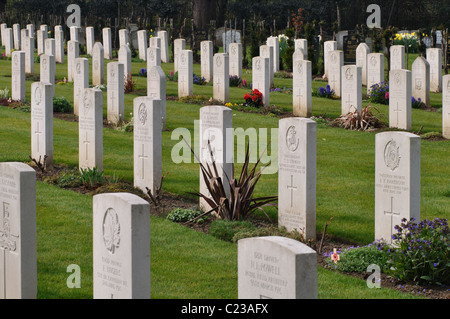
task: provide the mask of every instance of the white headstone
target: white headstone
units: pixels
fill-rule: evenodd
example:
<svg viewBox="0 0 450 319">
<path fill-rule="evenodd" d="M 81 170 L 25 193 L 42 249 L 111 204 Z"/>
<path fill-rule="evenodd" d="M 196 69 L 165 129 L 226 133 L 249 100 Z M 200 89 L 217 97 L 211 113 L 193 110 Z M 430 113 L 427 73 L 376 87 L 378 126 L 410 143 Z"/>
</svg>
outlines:
<svg viewBox="0 0 450 319">
<path fill-rule="evenodd" d="M 147 50 L 147 72 L 149 68 L 153 66 L 161 66 L 161 52 L 160 48 L 156 47 L 149 47 Z"/>
<path fill-rule="evenodd" d="M 55 49 L 56 51 L 55 43 L 55 39 L 53 38 L 49 38 L 44 41 L 45 53 L 46 54 L 55 56 Z"/>
<path fill-rule="evenodd" d="M 70 40 L 72 41 L 68 41 L 67 46 L 67 54 L 68 76 L 67 81 L 72 82 L 74 78 L 74 71 L 75 59 L 79 57 L 79 42 Z"/>
<path fill-rule="evenodd" d="M 37 260 L 36 227 L 36 174 L 34 169 L 24 163 L 14 162 L 2 162 L 0 165 L 0 189 L 0 232 L 2 235 L 0 238 L 0 299 L 35 299 L 37 296 Z"/>
<path fill-rule="evenodd" d="M 161 38 L 157 37 L 151 37 L 149 40 L 149 47 L 154 47 L 161 48 Z"/>
<path fill-rule="evenodd" d="M 148 46 L 148 42 L 147 31 L 145 30 L 139 30 L 138 32 L 137 30 L 138 43 L 139 59 L 146 61 L 146 55 Z"/>
<path fill-rule="evenodd" d="M 4 46 L 5 46 L 5 39 L 6 35 L 5 34 L 5 30 L 7 29 L 7 25 L 6 23 L 2 23 L 0 26 L 1 45 Z"/>
<path fill-rule="evenodd" d="M 356 65 L 362 69 L 362 85 L 367 85 L 367 72 L 368 54 L 370 53 L 370 49 L 368 45 L 365 43 L 360 43 L 357 48 L 356 51 Z"/>
<path fill-rule="evenodd" d="M 229 30 L 227 31 L 222 33 L 222 40 L 224 51 L 225 53 L 229 53 L 229 45 L 232 43 L 241 43 L 241 35 L 240 31 L 234 30 Z"/>
<path fill-rule="evenodd" d="M 118 55 L 118 62 L 122 63 L 124 66 L 124 74 L 125 78 L 130 78 L 130 80 L 132 76 L 131 73 L 132 72 L 131 65 L 131 52 L 130 48 L 126 45 L 122 45 L 119 50 Z"/>
<path fill-rule="evenodd" d="M 390 70 L 403 69 L 405 69 L 405 47 L 402 45 L 394 45 L 390 47 Z"/>
<path fill-rule="evenodd" d="M 123 45 L 127 45 L 129 42 L 129 36 L 128 29 L 120 29 L 119 32 L 119 48 Z"/>
<path fill-rule="evenodd" d="M 4 31 L 3 44 L 4 42 L 5 50 L 5 54 L 7 57 L 11 57 L 12 49 L 14 49 L 13 34 L 13 30 L 10 28 L 6 28 Z"/>
<path fill-rule="evenodd" d="M 229 55 L 225 53 L 216 53 L 214 56 L 214 63 L 213 98 L 218 101 L 220 101 L 224 104 L 228 103 L 229 101 Z"/>
<path fill-rule="evenodd" d="M 43 54 L 45 51 L 45 41 L 48 37 L 48 33 L 43 30 L 38 30 L 36 31 L 37 37 L 37 51 L 38 55 Z"/>
<path fill-rule="evenodd" d="M 103 46 L 101 42 L 96 42 L 92 50 L 92 86 L 96 86 L 104 84 L 104 78 L 105 74 L 104 65 L 104 55 Z"/>
<path fill-rule="evenodd" d="M 183 50 L 186 50 L 186 40 L 184 39 L 175 39 L 174 42 L 174 72 L 177 72 L 179 68 L 179 58 Z"/>
<path fill-rule="evenodd" d="M 412 81 L 411 71 L 399 69 L 389 71 L 390 84 L 389 82 L 389 127 L 407 130 L 411 130 L 411 115 Z"/>
<path fill-rule="evenodd" d="M 158 31 L 157 34 L 158 37 L 161 38 L 161 61 L 164 63 L 168 63 L 169 61 L 169 53 L 168 36 L 167 31 L 161 30 L 163 31 Z"/>
<path fill-rule="evenodd" d="M 329 64 L 329 54 L 332 50 L 333 51 L 337 50 L 337 42 L 335 41 L 326 41 L 324 44 L 324 69 L 325 75 L 328 79 L 329 77 L 329 72 L 328 74 Z"/>
<path fill-rule="evenodd" d="M 79 116 L 79 108 L 80 102 L 79 102 L 85 88 L 89 88 L 89 60 L 86 58 L 76 58 L 74 65 L 74 82 L 73 86 L 74 96 L 74 114 Z"/>
<path fill-rule="evenodd" d="M 92 56 L 92 52 L 94 44 L 95 44 L 94 27 L 86 27 L 86 48 L 87 54 Z"/>
<path fill-rule="evenodd" d="M 308 58 L 308 43 L 306 39 L 295 39 L 294 42 L 295 52 L 301 52 L 303 57 L 303 59 L 307 60 Z"/>
<path fill-rule="evenodd" d="M 46 167 L 52 167 L 53 163 L 53 89 L 51 83 L 37 82 L 31 83 L 31 157 L 42 164 L 44 164 L 44 158 L 46 157 L 45 161 Z"/>
<path fill-rule="evenodd" d="M 314 120 L 298 117 L 280 119 L 279 124 L 278 163 L 279 167 L 278 174 L 278 226 L 284 226 L 289 231 L 296 230 L 304 235 L 305 240 L 316 239 L 316 151 L 317 125 Z"/>
<path fill-rule="evenodd" d="M 109 28 L 103 28 L 102 30 L 102 34 L 104 53 L 104 58 L 110 60 L 112 59 L 112 46 L 111 29 Z"/>
<path fill-rule="evenodd" d="M 375 141 L 375 239 L 383 239 L 390 243 L 392 235 L 396 233 L 394 226 L 400 224 L 403 218 L 409 219 L 414 217 L 418 223 L 420 220 L 420 161 L 421 163 L 420 137 L 411 133 L 403 132 L 384 132 L 376 134 Z"/>
<path fill-rule="evenodd" d="M 277 36 L 272 36 L 267 39 L 267 45 L 271 46 L 275 49 L 274 50 L 273 71 L 274 73 L 279 71 L 280 69 L 280 57 L 279 40 Z"/>
<path fill-rule="evenodd" d="M 147 187 L 151 192 L 154 196 L 160 185 L 162 176 L 162 152 L 161 119 L 162 115 L 161 100 L 150 97 L 136 97 L 134 101 L 133 111 L 134 117 L 134 187 L 139 188 L 146 193 Z"/>
<path fill-rule="evenodd" d="M 437 93 L 442 92 L 442 49 L 436 48 L 427 48 L 426 52 L 427 58 L 428 63 L 429 61 L 430 67 L 430 88 L 431 92 Z M 450 51 L 448 54 L 450 55 Z"/>
<path fill-rule="evenodd" d="M 124 64 L 117 62 L 111 62 L 107 64 L 107 121 L 117 125 L 124 117 Z"/>
<path fill-rule="evenodd" d="M 190 96 L 193 95 L 193 52 L 190 50 L 182 50 L 177 58 L 178 62 L 178 97 Z"/>
<path fill-rule="evenodd" d="M 344 55 L 343 51 L 337 50 L 329 52 L 328 57 L 328 82 L 332 91 L 333 89 L 336 97 L 341 97 L 342 71 L 342 67 L 344 64 Z"/>
<path fill-rule="evenodd" d="M 430 66 L 426 59 L 420 56 L 413 62 L 411 71 L 412 73 L 412 96 L 417 100 L 420 98 L 425 105 L 430 106 Z"/>
<path fill-rule="evenodd" d="M 24 102 L 26 98 L 25 74 L 25 52 L 21 51 L 14 51 L 12 54 L 12 59 L 11 82 L 11 97 L 13 101 L 20 101 Z"/>
<path fill-rule="evenodd" d="M 312 113 L 312 90 L 311 86 L 312 76 L 312 66 L 310 61 L 303 59 L 303 55 L 301 51 L 298 51 L 293 54 L 293 112 L 294 116 L 311 117 Z"/>
<path fill-rule="evenodd" d="M 17 24 L 13 24 L 13 29 L 12 27 L 14 39 L 14 49 L 16 50 L 20 50 L 21 40 L 21 33 L 20 24 L 16 23 Z"/>
<path fill-rule="evenodd" d="M 162 129 L 165 130 L 166 128 L 166 80 L 164 72 L 160 66 L 151 66 L 147 68 L 147 96 L 160 100 L 161 107 Z"/>
<path fill-rule="evenodd" d="M 21 48 L 20 50 L 24 51 L 25 47 L 24 39 L 28 36 L 29 32 L 27 29 L 21 29 Z"/>
<path fill-rule="evenodd" d="M 25 72 L 28 74 L 34 74 L 34 38 L 26 37 L 24 40 L 25 61 Z"/>
<path fill-rule="evenodd" d="M 242 78 L 242 44 L 240 43 L 230 43 L 229 48 L 229 70 L 230 76 L 236 76 L 240 78 Z"/>
<path fill-rule="evenodd" d="M 385 78 L 384 73 L 384 55 L 381 53 L 370 53 L 367 57 L 367 92 L 370 93 L 372 86 L 379 83 L 384 82 Z"/>
<path fill-rule="evenodd" d="M 55 26 L 55 55 L 56 63 L 64 63 L 64 33 L 61 26 Z"/>
<path fill-rule="evenodd" d="M 92 169 L 96 166 L 99 171 L 103 171 L 103 95 L 101 89 L 84 88 L 80 97 L 79 122 L 79 169 Z"/>
<path fill-rule="evenodd" d="M 199 159 L 206 169 L 209 164 L 212 170 L 211 162 L 212 164 L 211 151 L 217 168 L 218 174 L 222 179 L 226 192 L 229 193 L 229 186 L 228 178 L 233 178 L 232 173 L 233 155 L 231 151 L 233 142 L 232 133 L 232 110 L 224 106 L 205 106 L 200 109 L 199 146 Z M 200 193 L 208 197 L 210 196 L 208 189 L 205 182 L 200 167 Z M 203 199 L 200 197 L 199 204 L 201 211 L 208 211 L 213 208 Z"/>
<path fill-rule="evenodd" d="M 238 241 L 238 299 L 317 299 L 318 295 L 317 260 L 317 255 L 315 251 L 306 245 L 296 240 L 285 237 L 271 236 L 267 237 L 258 237 L 242 239 Z"/>
<path fill-rule="evenodd" d="M 342 82 L 341 86 L 342 90 L 341 109 L 341 115 L 345 115 L 351 112 L 356 112 L 361 113 L 362 103 L 362 68 L 355 65 L 347 65 L 342 67 Z"/>
<path fill-rule="evenodd" d="M 150 299 L 150 206 L 147 201 L 133 194 L 127 193 L 96 194 L 93 199 L 93 295 L 94 299 Z"/>
<path fill-rule="evenodd" d="M 274 48 L 273 46 L 265 45 L 261 45 L 260 48 L 259 52 L 260 54 L 259 56 L 263 58 L 269 58 L 269 65 L 273 65 L 274 57 Z M 270 83 L 270 87 L 271 89 L 274 85 L 274 72 L 273 68 L 269 68 L 269 75 Z"/>
<path fill-rule="evenodd" d="M 201 49 L 201 76 L 206 79 L 204 81 L 209 82 L 213 81 L 213 42 L 211 41 L 202 41 L 200 45 Z"/>
<path fill-rule="evenodd" d="M 35 37 L 35 31 L 34 24 L 27 24 L 26 28 L 28 31 L 28 36 L 33 37 Z"/>
<path fill-rule="evenodd" d="M 72 41 L 76 41 L 80 42 L 79 33 L 80 28 L 77 26 L 71 26 L 70 29 L 70 40 Z"/>
<path fill-rule="evenodd" d="M 262 93 L 263 103 L 264 106 L 270 106 L 270 67 L 270 63 L 268 58 L 260 57 L 253 57 L 252 60 L 252 90 L 257 89 Z"/>
<path fill-rule="evenodd" d="M 55 78 L 56 70 L 55 55 L 43 54 L 40 57 L 40 81 L 52 84 L 52 93 L 54 97 L 55 91 Z"/>
<path fill-rule="evenodd" d="M 442 110 L 442 117 L 443 135 L 446 139 L 450 139 L 450 75 L 444 75 L 443 77 Z"/>
</svg>

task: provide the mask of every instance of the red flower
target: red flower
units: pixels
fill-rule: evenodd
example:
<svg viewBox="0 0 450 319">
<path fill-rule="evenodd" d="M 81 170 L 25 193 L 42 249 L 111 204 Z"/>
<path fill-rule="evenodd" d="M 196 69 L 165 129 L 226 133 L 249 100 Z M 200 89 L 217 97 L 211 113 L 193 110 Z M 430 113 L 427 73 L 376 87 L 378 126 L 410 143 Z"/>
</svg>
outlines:
<svg viewBox="0 0 450 319">
<path fill-rule="evenodd" d="M 244 100 L 246 100 L 250 99 L 250 94 L 248 93 L 247 92 L 244 96 Z"/>
<path fill-rule="evenodd" d="M 252 96 L 252 101 L 254 101 L 254 102 L 259 98 L 255 95 Z"/>
</svg>

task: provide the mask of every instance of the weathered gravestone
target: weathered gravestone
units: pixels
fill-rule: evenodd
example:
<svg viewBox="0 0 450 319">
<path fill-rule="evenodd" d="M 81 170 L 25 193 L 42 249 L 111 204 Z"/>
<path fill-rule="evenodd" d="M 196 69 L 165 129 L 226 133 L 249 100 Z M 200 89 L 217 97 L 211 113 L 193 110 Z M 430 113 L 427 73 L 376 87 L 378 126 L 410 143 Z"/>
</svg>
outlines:
<svg viewBox="0 0 450 319">
<path fill-rule="evenodd" d="M 273 46 L 265 45 L 261 45 L 260 48 L 260 54 L 259 56 L 263 58 L 268 58 L 269 60 L 269 66 L 273 65 L 274 57 L 274 48 Z M 270 83 L 269 85 L 269 89 L 273 87 L 274 85 L 274 71 L 272 67 L 269 67 L 269 79 Z"/>
<path fill-rule="evenodd" d="M 252 57 L 252 90 L 257 89 L 262 93 L 263 105 L 266 106 L 270 106 L 270 66 L 270 62 L 269 58 L 259 57 Z"/>
<path fill-rule="evenodd" d="M 328 82 L 330 86 L 330 89 L 334 91 L 336 97 L 341 97 L 342 69 L 343 64 L 344 66 L 344 56 L 343 51 L 335 50 L 328 53 L 329 60 L 328 62 Z"/>
<path fill-rule="evenodd" d="M 24 102 L 26 98 L 25 74 L 25 52 L 21 51 L 14 51 L 12 54 L 12 59 L 11 82 L 11 97 L 13 101 L 20 101 Z"/>
<path fill-rule="evenodd" d="M 329 77 L 329 71 L 328 73 L 329 65 L 329 56 L 330 52 L 337 50 L 337 42 L 335 41 L 326 41 L 324 44 L 324 69 L 325 75 L 328 79 Z"/>
<path fill-rule="evenodd" d="M 164 63 L 168 63 L 169 61 L 169 50 L 168 39 L 168 35 L 167 31 L 163 30 L 157 32 L 157 35 L 160 39 L 161 37 L 161 61 Z"/>
<path fill-rule="evenodd" d="M 74 73 L 75 59 L 79 57 L 79 42 L 70 40 L 67 44 L 67 54 L 68 76 L 67 81 L 72 82 L 74 78 Z"/>
<path fill-rule="evenodd" d="M 412 96 L 417 100 L 420 98 L 425 105 L 430 106 L 430 66 L 426 59 L 420 56 L 416 58 L 412 65 Z"/>
<path fill-rule="evenodd" d="M 35 299 L 37 295 L 37 256 L 36 233 L 36 174 L 34 169 L 24 163 L 12 162 L 2 162 L 0 165 L 0 207 L 0 299 Z"/>
<path fill-rule="evenodd" d="M 298 241 L 286 237 L 271 236 L 267 237 L 258 237 L 242 239 L 238 241 L 238 299 L 317 299 L 318 295 L 317 262 L 317 255 L 315 251 L 306 245 Z"/>
<path fill-rule="evenodd" d="M 102 34 L 104 53 L 104 58 L 107 59 L 111 60 L 112 58 L 112 46 L 111 29 L 109 28 L 103 28 L 102 30 Z"/>
<path fill-rule="evenodd" d="M 303 59 L 303 55 L 301 51 L 293 53 L 293 112 L 294 116 L 309 117 L 312 115 L 312 96 L 311 89 L 312 69 L 311 62 Z"/>
<path fill-rule="evenodd" d="M 214 56 L 214 65 L 213 96 L 214 100 L 220 101 L 224 104 L 228 103 L 229 101 L 229 55 L 225 53 L 216 53 Z"/>
<path fill-rule="evenodd" d="M 390 70 L 405 69 L 405 47 L 402 45 L 394 45 L 390 47 Z"/>
<path fill-rule="evenodd" d="M 228 194 L 229 190 L 229 183 L 228 178 L 232 178 L 232 173 L 233 155 L 231 151 L 233 142 L 232 135 L 232 110 L 224 106 L 207 106 L 200 108 L 199 147 L 199 159 L 206 169 L 209 164 L 212 170 L 211 162 L 213 158 L 216 163 L 218 174 L 224 184 L 225 190 Z M 205 196 L 210 197 L 210 195 L 200 167 L 200 183 L 199 192 Z M 212 208 L 204 199 L 200 198 L 199 203 L 201 211 L 208 211 Z"/>
<path fill-rule="evenodd" d="M 186 50 L 186 40 L 184 39 L 175 39 L 174 42 L 174 72 L 180 71 L 179 70 L 179 58 L 181 55 L 182 51 Z"/>
<path fill-rule="evenodd" d="M 390 83 L 389 84 L 389 127 L 407 130 L 411 130 L 411 105 L 412 91 L 411 82 L 412 84 L 411 70 L 395 69 L 389 72 Z"/>
<path fill-rule="evenodd" d="M 162 147 L 161 124 L 162 111 L 161 106 L 161 100 L 150 97 L 138 97 L 134 99 L 133 111 L 134 117 L 134 187 L 141 189 L 145 194 L 149 190 L 154 197 L 160 186 L 162 175 Z"/>
<path fill-rule="evenodd" d="M 82 92 L 85 88 L 89 88 L 89 60 L 86 58 L 76 58 L 74 66 L 74 82 L 73 86 L 74 96 L 74 114 L 79 116 L 79 102 L 81 95 L 82 97 Z"/>
<path fill-rule="evenodd" d="M 344 53 L 344 64 L 355 64 L 356 62 L 356 54 L 357 48 L 359 44 L 359 39 L 357 35 L 357 34 L 352 31 L 351 30 L 348 34 L 343 37 L 343 49 L 342 49 Z"/>
<path fill-rule="evenodd" d="M 117 62 L 111 62 L 107 64 L 107 119 L 109 123 L 118 124 L 124 117 L 124 64 Z"/>
<path fill-rule="evenodd" d="M 361 113 L 362 103 L 362 68 L 355 65 L 347 65 L 342 67 L 342 82 L 341 86 L 342 90 L 341 109 L 341 115 L 345 115 L 351 112 L 356 112 Z"/>
<path fill-rule="evenodd" d="M 316 150 L 317 128 L 316 122 L 310 119 L 297 117 L 283 119 L 279 121 L 278 166 L 278 226 L 284 226 L 289 231 L 297 230 L 299 233 L 303 233 L 305 240 L 315 239 L 316 235 Z"/>
<path fill-rule="evenodd" d="M 208 82 L 214 81 L 213 80 L 213 42 L 211 41 L 202 41 L 200 45 L 201 49 L 201 76 L 206 79 L 204 80 Z"/>
<path fill-rule="evenodd" d="M 127 45 L 122 45 L 119 50 L 118 53 L 118 62 L 123 64 L 124 66 L 124 78 L 128 81 L 132 79 L 132 73 L 131 75 L 132 70 L 131 57 L 131 51 Z"/>
<path fill-rule="evenodd" d="M 370 53 L 367 57 L 367 93 L 370 94 L 372 85 L 378 84 L 384 81 L 384 55 L 381 53 Z"/>
<path fill-rule="evenodd" d="M 361 67 L 362 73 L 362 85 L 368 86 L 367 85 L 367 68 L 368 54 L 370 53 L 370 49 L 368 45 L 365 43 L 360 43 L 357 48 L 356 51 L 356 66 Z"/>
<path fill-rule="evenodd" d="M 94 86 L 98 86 L 104 84 L 105 71 L 104 68 L 104 51 L 103 46 L 100 42 L 96 42 L 92 50 L 92 85 Z"/>
<path fill-rule="evenodd" d="M 238 78 L 242 78 L 242 44 L 240 43 L 230 43 L 229 48 L 229 75 L 232 76 L 237 76 Z"/>
<path fill-rule="evenodd" d="M 446 139 L 450 139 L 450 75 L 444 75 L 443 78 L 443 83 L 442 104 L 442 117 L 443 135 Z"/>
<path fill-rule="evenodd" d="M 31 83 L 31 157 L 42 164 L 45 164 L 47 168 L 52 167 L 53 163 L 53 89 L 51 83 L 37 82 Z"/>
<path fill-rule="evenodd" d="M 100 89 L 84 88 L 80 97 L 79 124 L 79 169 L 92 169 L 96 167 L 100 172 L 103 171 L 103 94 Z"/>
<path fill-rule="evenodd" d="M 178 97 L 190 96 L 193 95 L 193 52 L 190 50 L 182 50 L 177 58 L 178 60 Z"/>
<path fill-rule="evenodd" d="M 119 32 L 119 48 L 123 47 L 121 46 L 124 45 L 128 45 L 129 41 L 129 34 L 128 29 L 120 29 Z"/>
<path fill-rule="evenodd" d="M 383 239 L 390 243 L 392 239 L 391 236 L 396 233 L 395 229 L 395 225 L 400 225 L 402 218 L 410 219 L 414 217 L 418 223 L 420 219 L 420 137 L 411 133 L 403 132 L 384 132 L 376 134 L 375 143 L 375 239 Z"/>
<path fill-rule="evenodd" d="M 134 194 L 124 193 L 96 194 L 93 199 L 93 289 L 94 299 L 150 299 L 150 206 L 148 202 Z"/>
<path fill-rule="evenodd" d="M 166 78 L 164 72 L 160 66 L 152 66 L 147 69 L 147 96 L 160 100 L 161 108 L 162 130 L 166 130 Z M 153 49 L 152 47 L 148 50 Z"/>
<path fill-rule="evenodd" d="M 147 31 L 145 30 L 139 30 L 138 32 L 137 30 L 138 43 L 139 59 L 146 61 L 147 60 L 146 56 L 148 45 Z"/>
<path fill-rule="evenodd" d="M 427 58 L 428 63 L 429 61 L 430 67 L 430 91 L 437 93 L 442 92 L 442 50 L 438 48 L 428 48 L 426 52 Z"/>
</svg>

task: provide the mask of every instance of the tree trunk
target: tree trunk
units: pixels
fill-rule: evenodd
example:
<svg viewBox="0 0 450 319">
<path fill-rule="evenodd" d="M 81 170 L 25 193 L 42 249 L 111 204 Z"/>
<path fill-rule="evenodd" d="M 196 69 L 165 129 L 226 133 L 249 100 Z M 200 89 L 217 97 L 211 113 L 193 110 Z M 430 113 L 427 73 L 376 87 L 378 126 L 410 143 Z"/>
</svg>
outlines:
<svg viewBox="0 0 450 319">
<path fill-rule="evenodd" d="M 206 30 L 211 20 L 216 20 L 216 0 L 194 0 L 193 12 L 193 16 L 195 25 L 198 30 Z"/>
</svg>

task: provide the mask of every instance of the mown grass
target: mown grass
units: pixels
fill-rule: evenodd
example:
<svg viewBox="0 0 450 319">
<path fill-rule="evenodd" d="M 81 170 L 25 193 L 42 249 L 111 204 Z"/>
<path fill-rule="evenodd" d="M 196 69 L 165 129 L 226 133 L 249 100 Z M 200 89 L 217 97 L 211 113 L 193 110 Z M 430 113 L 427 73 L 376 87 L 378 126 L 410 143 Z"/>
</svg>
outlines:
<svg viewBox="0 0 450 319">
<path fill-rule="evenodd" d="M 366 244 L 374 240 L 374 133 L 352 132 L 319 124 L 317 132 L 317 231 L 321 232 L 325 223 L 333 216 L 333 220 L 327 230 L 328 234 L 361 244 Z M 39 298 L 92 298 L 92 198 L 38 182 L 38 248 Z M 152 266 L 152 298 L 236 298 L 236 247 L 161 219 L 151 217 Z M 449 141 L 423 141 L 421 153 L 421 218 L 450 218 L 450 152 Z M 169 172 L 163 186 L 165 191 L 186 196 L 186 192 L 197 189 L 199 169 L 196 163 L 175 164 L 171 157 L 171 149 L 181 140 L 177 137 L 172 141 L 172 131 L 181 127 L 188 128 L 194 143 L 194 120 L 198 120 L 200 105 L 167 100 L 167 131 L 163 131 L 163 173 Z M 0 107 L 0 161 L 29 161 L 30 147 L 30 114 Z M 133 134 L 104 128 L 104 166 L 106 175 L 115 175 L 127 181 L 133 180 Z M 393 291 L 368 289 L 363 282 L 319 268 L 319 298 L 403 298 L 406 296 Z M 78 123 L 54 119 L 54 139 L 55 161 L 74 167 L 78 166 Z M 232 124 L 236 128 L 262 128 L 273 129 L 278 127 L 278 117 L 234 111 Z M 413 131 L 442 132 L 441 113 L 413 110 Z M 145 94 L 146 78 L 138 76 L 140 69 L 146 67 L 145 62 L 134 62 L 133 73 L 138 93 L 125 95 L 125 119 L 131 120 L 133 100 L 136 96 Z M 313 98 L 313 115 L 337 118 L 340 114 L 340 100 Z M 66 284 L 68 264 L 79 264 L 82 272 L 82 289 L 68 289 Z M 277 193 L 277 174 L 263 175 L 257 190 L 257 195 L 272 195 Z M 271 102 L 287 111 L 292 110 L 292 94 L 271 93 Z M 0 60 L 0 88 L 11 87 L 10 61 Z M 56 96 L 64 96 L 73 102 L 73 90 L 72 86 L 56 85 Z M 230 88 L 230 102 L 241 103 L 246 89 Z M 194 94 L 212 97 L 212 85 L 194 86 Z M 292 87 L 292 79 L 275 78 L 276 87 Z M 177 83 L 167 81 L 167 95 L 177 96 Z M 433 107 L 441 106 L 442 94 L 431 94 Z M 57 66 L 57 78 L 63 78 L 67 71 L 67 64 Z M 388 106 L 376 105 L 383 114 L 388 118 Z M 173 64 L 162 64 L 166 74 L 173 69 Z M 312 87 L 326 86 L 326 82 L 315 80 Z M 251 82 L 251 72 L 246 70 L 243 77 Z M 27 99 L 29 102 L 31 81 L 27 81 Z M 200 75 L 200 66 L 196 64 L 193 71 Z M 106 116 L 106 90 L 104 96 L 104 115 Z M 35 72 L 39 74 L 39 64 L 35 64 Z M 276 218 L 276 211 L 271 211 L 271 217 Z"/>
</svg>

